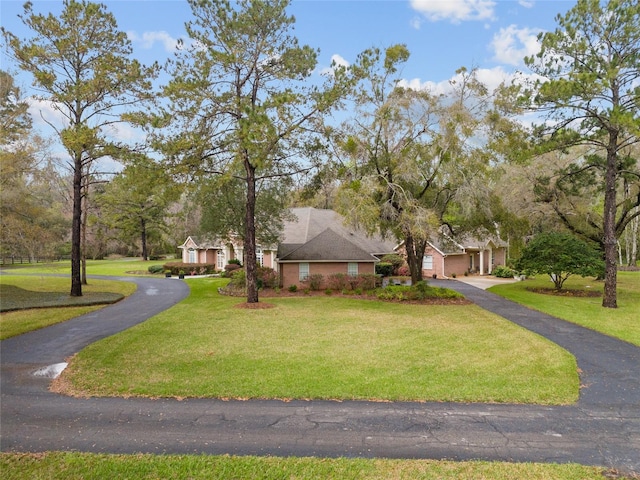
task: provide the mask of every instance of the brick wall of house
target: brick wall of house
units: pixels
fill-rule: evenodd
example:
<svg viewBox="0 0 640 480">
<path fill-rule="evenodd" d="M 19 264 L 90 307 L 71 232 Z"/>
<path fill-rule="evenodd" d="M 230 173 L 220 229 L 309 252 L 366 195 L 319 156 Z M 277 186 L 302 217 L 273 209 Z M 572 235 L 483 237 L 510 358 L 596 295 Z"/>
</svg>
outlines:
<svg viewBox="0 0 640 480">
<path fill-rule="evenodd" d="M 432 278 L 434 274 L 438 277 L 442 277 L 443 273 L 442 268 L 442 255 L 436 250 L 432 247 L 428 245 L 425 251 L 425 256 L 431 255 L 433 258 L 433 263 L 432 261 L 433 268 L 429 269 L 422 269 L 423 278 L 426 279 Z"/>
<path fill-rule="evenodd" d="M 469 270 L 470 262 L 470 258 L 468 254 L 461 255 L 450 255 L 445 258 L 445 276 L 452 277 L 454 273 L 457 275 L 462 275 Z"/>
<path fill-rule="evenodd" d="M 279 265 L 281 283 L 281 287 L 286 288 L 295 284 L 298 288 L 306 288 L 305 284 L 299 280 L 299 263 L 284 263 Z M 348 267 L 347 263 L 339 262 L 327 262 L 317 263 L 309 262 L 309 275 L 320 274 L 326 278 L 333 273 L 342 273 L 346 275 Z M 358 274 L 375 274 L 375 264 L 371 262 L 360 262 L 358 265 Z"/>
</svg>

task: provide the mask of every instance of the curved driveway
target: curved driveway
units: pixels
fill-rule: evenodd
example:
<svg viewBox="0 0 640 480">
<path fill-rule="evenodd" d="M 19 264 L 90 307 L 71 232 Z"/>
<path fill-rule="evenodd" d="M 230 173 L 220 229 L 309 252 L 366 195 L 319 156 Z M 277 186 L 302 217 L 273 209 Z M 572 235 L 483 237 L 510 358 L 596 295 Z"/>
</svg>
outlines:
<svg viewBox="0 0 640 480">
<path fill-rule="evenodd" d="M 460 291 L 475 303 L 548 338 L 572 352 L 577 358 L 583 386 L 578 404 L 569 406 L 433 403 L 393 403 L 309 401 L 227 401 L 212 399 L 176 399 L 70 398 L 48 392 L 49 379 L 32 375 L 40 368 L 59 363 L 88 344 L 140 322 L 182 300 L 189 292 L 184 282 L 165 279 L 130 278 L 140 287 L 136 293 L 122 302 L 68 322 L 0 342 L 1 376 L 1 451 L 70 450 L 121 453 L 183 453 L 412 458 L 482 459 L 527 462 L 571 462 L 612 467 L 626 472 L 640 472 L 640 348 L 520 306 L 488 292 L 460 282 L 448 281 L 446 286 Z"/>
</svg>

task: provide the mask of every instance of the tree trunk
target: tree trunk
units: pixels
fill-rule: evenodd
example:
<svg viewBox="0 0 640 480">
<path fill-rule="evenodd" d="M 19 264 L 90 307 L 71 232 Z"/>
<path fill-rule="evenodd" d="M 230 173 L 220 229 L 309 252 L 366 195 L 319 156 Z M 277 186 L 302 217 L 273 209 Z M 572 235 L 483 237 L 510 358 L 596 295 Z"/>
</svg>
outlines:
<svg viewBox="0 0 640 480">
<path fill-rule="evenodd" d="M 87 235 L 88 200 L 88 185 L 83 185 L 83 193 L 81 205 L 83 205 L 81 217 L 81 283 L 84 285 L 88 285 L 86 267 Z M 87 177 L 84 177 L 83 180 L 86 184 Z"/>
<path fill-rule="evenodd" d="M 72 222 L 71 243 L 71 296 L 82 296 L 81 269 L 81 232 L 82 210 L 82 158 L 80 153 L 76 153 L 74 161 Z"/>
<path fill-rule="evenodd" d="M 631 252 L 629 262 L 629 266 L 636 266 L 637 261 L 638 257 L 638 234 L 640 222 L 640 217 L 635 217 L 631 223 Z M 639 207 L 636 207 L 636 211 Z"/>
<path fill-rule="evenodd" d="M 609 308 L 617 308 L 617 272 L 616 249 L 617 240 L 616 237 L 616 189 L 617 157 L 616 153 L 617 137 L 617 132 L 611 132 L 607 152 L 607 160 L 605 176 L 605 191 L 604 208 L 603 231 L 603 239 L 605 263 L 605 277 L 604 292 L 602 306 Z"/>
<path fill-rule="evenodd" d="M 148 261 L 147 242 L 146 227 L 146 223 L 144 218 L 141 218 L 141 238 L 142 256 L 142 260 L 144 261 Z"/>
<path fill-rule="evenodd" d="M 411 234 L 407 233 L 405 236 L 405 246 L 408 264 L 411 276 L 412 284 L 415 284 L 423 279 L 422 274 L 422 260 L 426 246 L 426 242 L 422 242 L 420 241 L 416 242 Z"/>
<path fill-rule="evenodd" d="M 245 157 L 245 168 L 247 176 L 247 195 L 245 225 L 244 253 L 245 259 L 245 267 L 247 287 L 247 303 L 258 303 L 257 273 L 256 256 L 255 225 L 255 207 L 256 203 L 255 180 L 255 167 Z"/>
</svg>

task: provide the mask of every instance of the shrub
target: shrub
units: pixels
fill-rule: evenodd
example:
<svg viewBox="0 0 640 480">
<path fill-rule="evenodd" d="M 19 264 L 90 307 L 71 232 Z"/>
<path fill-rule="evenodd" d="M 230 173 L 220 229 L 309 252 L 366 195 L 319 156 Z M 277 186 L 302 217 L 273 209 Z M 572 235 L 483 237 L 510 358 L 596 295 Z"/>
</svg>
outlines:
<svg viewBox="0 0 640 480">
<path fill-rule="evenodd" d="M 333 289 L 331 290 L 341 291 L 350 287 L 349 278 L 346 274 L 342 273 L 333 273 L 328 276 L 328 288 Z"/>
<path fill-rule="evenodd" d="M 216 266 L 212 264 L 193 263 L 173 262 L 163 264 L 162 268 L 164 271 L 169 272 L 173 275 L 178 275 L 182 271 L 183 273 L 187 272 L 196 274 L 201 275 L 208 275 L 216 273 Z"/>
<path fill-rule="evenodd" d="M 408 266 L 409 265 L 403 265 L 397 269 L 396 274 L 398 276 L 410 276 L 410 270 Z"/>
<path fill-rule="evenodd" d="M 525 270 L 532 274 L 547 274 L 554 283 L 556 290 L 561 290 L 564 283 L 571 275 L 576 274 L 583 277 L 590 276 L 596 277 L 604 273 L 604 262 L 600 253 L 589 245 L 570 234 L 554 232 L 548 232 L 536 235 L 523 250 L 522 255 L 517 264 L 519 270 Z"/>
<path fill-rule="evenodd" d="M 304 282 L 308 284 L 308 288 L 309 288 L 314 291 L 319 291 L 321 288 L 324 280 L 324 276 L 321 274 L 312 274 L 308 276 L 308 278 Z"/>
<path fill-rule="evenodd" d="M 257 269 L 257 279 L 259 284 L 259 288 L 277 288 L 279 285 L 279 278 L 277 272 L 271 268 L 259 266 Z"/>
<path fill-rule="evenodd" d="M 293 292 L 292 293 L 297 291 L 297 285 L 293 284 L 288 287 L 289 292 Z"/>
<path fill-rule="evenodd" d="M 230 288 L 241 289 L 246 289 L 246 273 L 244 269 L 239 268 L 235 270 L 231 273 L 231 281 L 229 285 Z"/>
<path fill-rule="evenodd" d="M 404 265 L 405 265 L 405 261 L 402 255 L 398 254 L 388 254 L 381 257 L 381 262 L 388 263 L 392 264 L 392 273 L 389 275 L 397 274 L 397 270 Z"/>
<path fill-rule="evenodd" d="M 384 277 L 388 277 L 394 274 L 394 267 L 392 263 L 384 262 L 380 262 L 375 265 L 375 273 Z"/>
<path fill-rule="evenodd" d="M 233 263 L 232 264 L 228 264 L 224 266 L 225 272 L 225 276 L 230 277 L 232 276 L 232 272 L 234 272 L 234 271 L 242 268 L 239 264 Z"/>
<path fill-rule="evenodd" d="M 165 269 L 163 265 L 152 265 L 148 267 L 148 269 L 149 273 L 154 274 L 163 273 Z"/>
<path fill-rule="evenodd" d="M 231 264 L 235 265 L 242 266 L 241 260 L 236 258 L 228 260 L 227 264 Z"/>
<path fill-rule="evenodd" d="M 351 284 L 353 290 L 371 290 L 376 288 L 378 279 L 379 277 L 373 274 L 360 274 L 352 279 Z"/>
<path fill-rule="evenodd" d="M 376 291 L 377 298 L 381 300 L 406 301 L 412 301 L 424 300 L 430 298 L 438 298 L 449 299 L 464 298 L 462 294 L 449 289 L 438 287 L 431 287 L 425 281 L 421 281 L 412 286 L 396 285 L 391 285 Z"/>
<path fill-rule="evenodd" d="M 502 278 L 512 278 L 513 276 L 517 274 L 517 272 L 509 267 L 500 265 L 500 266 L 495 267 L 492 272 L 492 273 L 495 277 Z"/>
</svg>

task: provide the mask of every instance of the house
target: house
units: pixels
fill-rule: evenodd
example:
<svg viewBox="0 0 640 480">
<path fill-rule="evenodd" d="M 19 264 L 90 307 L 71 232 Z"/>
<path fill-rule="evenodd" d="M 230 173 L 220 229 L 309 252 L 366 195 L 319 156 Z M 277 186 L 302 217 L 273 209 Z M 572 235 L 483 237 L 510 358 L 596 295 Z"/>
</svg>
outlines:
<svg viewBox="0 0 640 480">
<path fill-rule="evenodd" d="M 218 238 L 212 237 L 195 237 L 189 236 L 185 242 L 177 248 L 182 250 L 182 263 L 205 264 L 216 265 L 216 270 L 223 270 L 228 261 L 234 259 L 239 259 L 242 263 L 244 254 L 242 242 L 238 241 L 224 241 Z M 256 250 L 258 264 L 275 269 L 276 265 L 275 263 L 276 249 L 273 247 L 266 247 L 258 246 Z"/>
<path fill-rule="evenodd" d="M 375 274 L 375 265 L 383 255 L 394 252 L 395 243 L 376 237 L 369 236 L 363 231 L 346 225 L 343 217 L 333 210 L 308 208 L 291 208 L 290 220 L 285 220 L 280 242 L 277 247 L 257 247 L 258 263 L 263 266 L 270 267 L 279 272 L 280 286 L 287 287 L 292 285 L 303 286 L 310 275 L 319 274 L 325 277 L 334 273 L 342 273 L 348 275 Z M 187 263 L 200 263 L 215 264 L 218 270 L 222 270 L 228 261 L 235 258 L 243 260 L 243 248 L 241 242 L 225 242 L 216 238 L 198 238 L 190 236 L 179 248 L 182 252 L 182 262 Z"/>
<path fill-rule="evenodd" d="M 369 236 L 361 230 L 346 225 L 343 216 L 332 210 L 309 208 L 295 208 L 290 210 L 295 219 L 285 222 L 281 242 L 278 247 L 277 262 L 281 285 L 287 287 L 291 285 L 301 286 L 310 275 L 319 274 L 325 277 L 335 273 L 341 273 L 354 276 L 360 274 L 375 274 L 375 265 L 383 255 L 394 252 L 395 243 L 375 236 Z"/>
<path fill-rule="evenodd" d="M 490 274 L 497 265 L 505 265 L 506 261 L 507 243 L 497 238 L 488 238 L 480 239 L 468 237 L 455 239 L 441 232 L 436 239 L 429 241 L 423 259 L 422 269 L 424 278 L 435 276 L 444 278 L 467 273 Z"/>
</svg>

